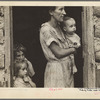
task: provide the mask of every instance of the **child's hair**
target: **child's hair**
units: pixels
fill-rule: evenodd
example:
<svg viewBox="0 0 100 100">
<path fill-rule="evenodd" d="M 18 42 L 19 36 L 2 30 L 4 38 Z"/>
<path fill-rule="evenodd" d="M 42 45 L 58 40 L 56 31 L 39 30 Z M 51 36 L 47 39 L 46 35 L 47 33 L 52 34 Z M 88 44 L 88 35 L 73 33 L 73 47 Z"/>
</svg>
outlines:
<svg viewBox="0 0 100 100">
<path fill-rule="evenodd" d="M 28 67 L 28 64 L 26 60 L 23 60 L 19 61 L 15 61 L 14 64 L 14 76 L 16 76 L 17 78 L 20 68 L 21 70 L 22 64 L 26 64 Z"/>
<path fill-rule="evenodd" d="M 63 22 L 61 22 L 60 26 L 63 32 L 65 32 L 63 29 L 65 25 L 65 21 L 70 20 L 72 17 L 65 16 L 63 19 Z"/>
<path fill-rule="evenodd" d="M 14 59 L 16 57 L 16 53 L 22 51 L 25 55 L 26 49 L 22 44 L 16 43 L 14 46 Z"/>
<path fill-rule="evenodd" d="M 62 22 L 63 26 L 65 26 L 65 21 L 72 19 L 74 18 L 66 16 L 63 18 L 63 24 Z"/>
</svg>

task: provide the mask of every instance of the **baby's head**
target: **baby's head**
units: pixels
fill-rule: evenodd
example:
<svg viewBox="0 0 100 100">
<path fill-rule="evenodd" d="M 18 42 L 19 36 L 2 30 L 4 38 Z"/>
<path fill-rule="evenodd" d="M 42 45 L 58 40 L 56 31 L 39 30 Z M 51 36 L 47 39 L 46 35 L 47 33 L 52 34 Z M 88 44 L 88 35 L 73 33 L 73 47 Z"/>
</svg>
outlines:
<svg viewBox="0 0 100 100">
<path fill-rule="evenodd" d="M 14 47 L 14 59 L 19 60 L 24 60 L 25 58 L 25 51 L 26 51 L 25 47 L 21 44 L 16 44 Z"/>
<path fill-rule="evenodd" d="M 62 25 L 63 31 L 68 34 L 72 35 L 76 30 L 76 23 L 74 19 L 75 18 L 68 17 L 64 17 Z"/>
<path fill-rule="evenodd" d="M 17 78 L 18 77 L 25 78 L 23 77 L 27 76 L 27 69 L 28 65 L 26 60 L 22 60 L 20 61 L 16 61 L 14 64 L 14 69 L 15 67 L 14 71 L 15 69 L 14 74 Z"/>
</svg>

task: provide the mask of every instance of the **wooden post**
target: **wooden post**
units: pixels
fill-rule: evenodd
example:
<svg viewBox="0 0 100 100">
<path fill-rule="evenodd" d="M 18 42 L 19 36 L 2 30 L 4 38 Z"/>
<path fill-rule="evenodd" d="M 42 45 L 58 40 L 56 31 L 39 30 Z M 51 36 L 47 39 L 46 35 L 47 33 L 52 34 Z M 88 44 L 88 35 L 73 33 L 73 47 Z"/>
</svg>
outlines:
<svg viewBox="0 0 100 100">
<path fill-rule="evenodd" d="M 6 87 L 11 87 L 11 41 L 12 43 L 11 39 L 12 41 L 11 36 L 12 38 L 11 33 L 11 14 L 10 7 L 7 7 L 7 5 L 4 9 L 4 18 L 5 28 L 4 26 L 5 34 L 5 75 Z"/>
<path fill-rule="evenodd" d="M 89 88 L 94 88 L 96 87 L 95 82 L 95 67 L 94 52 L 94 39 L 93 24 L 93 8 L 91 7 L 83 7 L 82 24 L 83 29 L 82 33 L 83 31 L 82 35 L 83 49 L 83 56 L 84 60 L 83 71 L 83 83 L 84 87 Z"/>
</svg>

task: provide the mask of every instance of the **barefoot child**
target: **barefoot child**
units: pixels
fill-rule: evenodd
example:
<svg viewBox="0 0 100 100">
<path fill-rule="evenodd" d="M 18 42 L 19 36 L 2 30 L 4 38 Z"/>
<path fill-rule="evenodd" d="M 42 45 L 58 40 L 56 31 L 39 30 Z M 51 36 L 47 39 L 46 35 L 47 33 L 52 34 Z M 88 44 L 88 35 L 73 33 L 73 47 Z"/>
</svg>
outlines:
<svg viewBox="0 0 100 100">
<path fill-rule="evenodd" d="M 76 23 L 74 19 L 70 17 L 64 17 L 64 20 L 62 24 L 62 27 L 65 34 L 65 39 L 66 37 L 67 43 L 68 43 L 70 48 L 72 47 L 77 48 L 79 48 L 81 46 L 80 41 L 80 37 L 75 33 L 76 29 Z M 71 56 L 70 56 L 73 63 L 72 67 L 73 65 L 73 73 L 77 72 L 77 70 L 74 60 L 74 56 L 72 53 Z"/>
<path fill-rule="evenodd" d="M 33 82 L 32 81 L 28 75 L 27 72 L 28 64 L 26 60 L 19 60 L 21 61 L 17 61 L 14 63 L 15 71 L 15 78 L 13 86 L 16 87 L 24 88 L 27 87 L 25 88 L 32 87 L 36 87 L 35 83 Z"/>
</svg>

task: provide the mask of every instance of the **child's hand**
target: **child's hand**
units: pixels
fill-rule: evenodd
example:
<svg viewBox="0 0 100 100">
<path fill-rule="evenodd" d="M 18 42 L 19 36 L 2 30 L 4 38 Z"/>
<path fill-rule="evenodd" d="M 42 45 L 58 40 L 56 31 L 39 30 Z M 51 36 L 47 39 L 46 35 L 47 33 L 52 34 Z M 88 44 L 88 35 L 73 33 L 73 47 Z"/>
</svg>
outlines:
<svg viewBox="0 0 100 100">
<path fill-rule="evenodd" d="M 73 48 L 75 46 L 73 44 L 69 44 L 69 48 Z"/>
<path fill-rule="evenodd" d="M 23 78 L 24 82 L 29 82 L 29 78 L 26 76 Z"/>
<path fill-rule="evenodd" d="M 72 48 L 76 48 L 80 47 L 76 44 L 78 43 L 73 43 L 75 44 L 69 44 L 69 47 Z"/>
<path fill-rule="evenodd" d="M 78 44 L 75 42 L 73 45 L 73 47 L 77 49 L 78 48 L 79 48 Z"/>
</svg>

